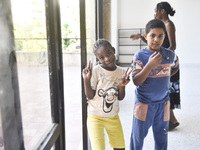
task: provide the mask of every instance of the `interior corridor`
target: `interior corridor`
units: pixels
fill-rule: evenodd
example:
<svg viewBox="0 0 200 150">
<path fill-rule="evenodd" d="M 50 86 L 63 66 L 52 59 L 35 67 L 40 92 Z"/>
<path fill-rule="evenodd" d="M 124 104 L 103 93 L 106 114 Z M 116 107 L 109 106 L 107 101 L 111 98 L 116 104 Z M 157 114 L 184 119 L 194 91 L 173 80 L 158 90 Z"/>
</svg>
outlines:
<svg viewBox="0 0 200 150">
<path fill-rule="evenodd" d="M 180 123 L 180 125 L 172 131 L 168 132 L 168 150 L 199 150 L 200 145 L 199 140 L 200 142 L 200 127 L 199 129 L 200 120 L 199 116 L 200 110 L 200 94 L 199 90 L 200 78 L 198 78 L 200 75 L 200 64 L 181 64 L 180 67 L 181 74 L 180 75 L 181 105 L 181 109 L 175 109 L 174 112 L 177 118 Z M 126 150 L 129 150 L 129 142 L 132 124 L 133 107 L 134 99 L 134 91 L 135 87 L 131 80 L 126 89 L 126 96 L 124 100 L 120 102 L 120 113 L 119 113 L 123 128 L 124 132 L 125 142 L 126 146 Z M 145 138 L 143 150 L 153 150 L 154 148 L 153 135 L 150 127 L 147 137 Z M 71 72 L 73 77 L 79 77 L 78 73 L 80 73 L 80 69 L 79 72 L 77 68 Z M 113 150 L 108 145 L 107 139 L 106 142 L 106 150 Z M 79 146 L 79 150 L 81 150 L 81 143 Z M 77 87 L 77 91 L 81 88 Z M 66 130 L 71 130 L 71 128 L 69 129 L 67 128 Z M 74 131 L 78 132 L 75 128 Z M 76 134 L 73 135 L 77 136 Z"/>
<path fill-rule="evenodd" d="M 200 65 L 188 64 L 181 64 L 181 105 L 182 109 L 176 109 L 174 112 L 177 118 L 181 125 L 168 133 L 168 150 L 198 150 L 200 146 L 200 127 L 199 129 L 200 120 L 199 116 L 200 110 L 200 103 L 199 99 L 200 95 L 198 88 L 200 82 L 200 78 L 198 78 L 200 75 Z M 82 136 L 81 119 L 81 71 L 79 66 L 75 66 L 71 67 L 64 67 L 64 75 L 65 107 L 66 131 L 66 150 L 81 150 L 81 140 Z M 126 145 L 126 150 L 128 150 L 132 123 L 132 118 L 134 98 L 134 86 L 131 80 L 126 89 L 126 96 L 124 100 L 120 102 L 120 113 L 119 113 L 123 127 Z M 28 122 L 26 122 L 26 126 L 24 126 L 25 140 L 26 149 L 29 150 L 31 146 L 35 144 L 38 140 L 42 133 L 40 132 L 41 128 L 45 126 L 48 127 L 48 123 L 32 128 L 28 128 Z M 35 82 L 34 80 L 30 80 L 31 76 L 36 76 L 33 74 L 29 77 L 29 81 L 28 85 L 27 82 L 23 76 L 24 75 L 31 72 L 25 72 L 22 68 L 18 71 L 22 71 L 19 75 L 19 83 L 23 85 L 21 91 L 26 93 L 29 85 L 35 83 L 30 83 L 31 81 Z M 150 128 L 148 135 L 145 140 L 144 145 L 144 150 L 153 150 L 154 145 L 152 132 Z M 26 106 L 30 108 L 30 104 L 31 100 L 29 99 L 22 105 L 22 109 Z M 47 73 L 48 69 L 44 68 L 42 72 L 40 67 L 40 78 Z M 110 149 L 106 140 L 106 150 L 112 150 Z M 29 114 L 36 115 L 42 112 L 35 112 Z M 43 109 L 42 113 L 48 113 Z M 40 101 L 38 98 L 33 101 Z M 43 81 L 48 80 L 43 77 Z M 25 115 L 27 112 L 22 113 L 22 118 L 24 113 Z M 34 121 L 29 121 L 30 124 Z M 32 72 L 39 73 L 34 71 Z M 47 117 L 50 115 L 46 115 Z M 38 70 L 37 68 L 34 69 Z"/>
</svg>

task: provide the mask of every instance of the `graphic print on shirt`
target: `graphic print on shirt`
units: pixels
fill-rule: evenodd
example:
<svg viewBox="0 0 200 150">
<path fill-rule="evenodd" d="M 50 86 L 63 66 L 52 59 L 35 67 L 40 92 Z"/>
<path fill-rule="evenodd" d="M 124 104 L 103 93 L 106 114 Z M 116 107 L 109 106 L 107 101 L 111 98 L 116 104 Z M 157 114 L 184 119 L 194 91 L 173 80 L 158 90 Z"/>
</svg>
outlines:
<svg viewBox="0 0 200 150">
<path fill-rule="evenodd" d="M 170 76 L 171 69 L 171 65 L 169 64 L 161 64 L 155 68 L 150 71 L 152 72 L 150 72 L 148 77 L 153 78 L 161 77 Z"/>
<path fill-rule="evenodd" d="M 117 89 L 113 87 L 109 88 L 107 90 L 99 89 L 98 92 L 99 97 L 103 97 L 103 110 L 106 114 L 107 113 L 111 112 L 113 107 L 113 103 L 117 100 L 118 94 Z"/>
<path fill-rule="evenodd" d="M 172 65 L 168 63 L 166 64 L 161 64 L 155 68 L 153 68 L 149 74 L 148 78 L 149 77 L 150 78 L 154 78 L 161 77 L 170 76 L 171 66 Z M 143 66 L 142 62 L 138 59 L 137 58 L 133 58 L 132 65 L 133 70 L 134 68 L 133 74 L 136 74 L 142 70 Z"/>
<path fill-rule="evenodd" d="M 142 69 L 143 67 L 141 66 L 143 66 L 142 62 L 138 59 L 134 57 L 133 56 L 131 67 L 132 65 L 132 69 L 136 70 L 134 69 Z"/>
<path fill-rule="evenodd" d="M 132 74 L 136 74 L 142 70 L 143 66 L 142 62 L 138 59 L 134 57 L 133 57 L 131 66 L 132 66 L 133 71 Z"/>
<path fill-rule="evenodd" d="M 118 85 L 118 81 L 111 79 L 113 78 L 109 78 L 107 77 L 106 79 L 106 75 L 104 73 L 100 73 L 99 78 L 100 76 L 100 81 L 103 83 L 107 82 L 108 84 L 108 82 L 112 83 L 113 88 L 114 87 L 117 87 Z"/>
</svg>

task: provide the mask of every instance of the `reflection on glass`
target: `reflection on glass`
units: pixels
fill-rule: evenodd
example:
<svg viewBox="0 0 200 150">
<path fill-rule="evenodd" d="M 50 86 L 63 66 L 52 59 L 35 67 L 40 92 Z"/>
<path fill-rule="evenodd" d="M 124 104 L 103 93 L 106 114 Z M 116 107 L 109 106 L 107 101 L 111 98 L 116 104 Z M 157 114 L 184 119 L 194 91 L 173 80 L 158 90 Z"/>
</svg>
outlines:
<svg viewBox="0 0 200 150">
<path fill-rule="evenodd" d="M 82 115 L 81 106 L 81 79 L 80 56 L 80 37 L 79 14 L 79 0 L 60 0 L 61 5 L 61 16 L 62 38 L 63 38 L 62 45 L 63 50 L 64 82 L 64 86 L 65 108 L 65 129 L 66 137 L 65 135 L 66 141 L 66 150 L 78 150 L 81 145 L 82 131 L 82 127 L 81 119 Z"/>
<path fill-rule="evenodd" d="M 69 1 L 71 0 L 61 0 L 61 24 L 62 28 L 63 48 L 63 53 L 64 75 L 64 79 L 65 101 L 65 122 L 66 130 L 65 128 L 66 134 L 66 150 L 78 149 L 82 147 L 82 109 L 81 103 L 82 105 L 81 99 L 82 101 L 81 94 L 81 77 L 80 54 L 80 43 L 79 8 L 79 0 Z M 87 10 L 86 14 L 87 42 L 87 46 L 88 60 L 94 61 L 95 59 L 93 53 L 92 48 L 95 38 L 95 1 L 91 0 L 86 0 Z"/>
<path fill-rule="evenodd" d="M 16 51 L 18 70 L 18 75 L 20 94 L 21 104 L 22 118 L 24 138 L 25 145 L 25 149 L 33 149 L 39 140 L 51 124 L 50 100 L 49 83 L 49 75 L 47 53 L 46 29 L 45 18 L 45 8 L 44 1 L 38 0 L 20 0 L 18 1 L 12 0 L 12 12 L 13 16 L 14 28 Z"/>
<path fill-rule="evenodd" d="M 2 121 L 1 116 L 1 108 L 0 110 L 0 150 L 4 150 L 4 143 L 2 129 L 2 124 L 1 119 Z"/>
</svg>

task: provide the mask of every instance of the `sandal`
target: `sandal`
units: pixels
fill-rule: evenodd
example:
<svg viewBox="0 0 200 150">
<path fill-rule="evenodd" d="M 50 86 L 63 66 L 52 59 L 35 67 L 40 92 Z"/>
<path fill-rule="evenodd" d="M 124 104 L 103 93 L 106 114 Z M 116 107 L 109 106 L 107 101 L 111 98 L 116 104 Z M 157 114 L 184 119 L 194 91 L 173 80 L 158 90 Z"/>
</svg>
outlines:
<svg viewBox="0 0 200 150">
<path fill-rule="evenodd" d="M 179 122 L 178 122 L 174 124 L 170 122 L 169 123 L 169 129 L 168 130 L 170 131 L 177 127 L 178 125 L 179 127 Z"/>
</svg>

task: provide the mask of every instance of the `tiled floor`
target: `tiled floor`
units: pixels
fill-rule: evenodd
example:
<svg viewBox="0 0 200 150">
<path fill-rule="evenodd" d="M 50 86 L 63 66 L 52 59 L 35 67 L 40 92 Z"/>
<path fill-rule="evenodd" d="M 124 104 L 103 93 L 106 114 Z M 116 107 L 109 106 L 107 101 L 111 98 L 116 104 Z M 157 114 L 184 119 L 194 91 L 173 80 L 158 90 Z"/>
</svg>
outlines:
<svg viewBox="0 0 200 150">
<path fill-rule="evenodd" d="M 48 69 L 46 65 L 46 67 L 42 66 L 29 67 L 27 66 L 18 66 L 19 85 L 22 115 L 23 126 L 25 145 L 26 150 L 31 150 L 35 146 L 38 141 L 49 127 L 51 123 L 50 102 L 49 86 Z"/>
<path fill-rule="evenodd" d="M 200 112 L 200 94 L 199 90 L 200 80 L 200 64 L 181 64 L 181 85 L 180 83 L 181 89 L 181 109 L 175 109 L 174 113 L 180 123 L 180 126 L 173 130 L 168 133 L 168 150 L 199 150 L 200 144 L 200 127 L 199 129 L 200 120 L 199 116 Z M 129 148 L 129 142 L 131 130 L 132 123 L 132 119 L 134 96 L 134 86 L 131 81 L 126 88 L 126 96 L 124 100 L 120 102 L 120 113 L 119 113 L 121 120 L 124 132 L 126 148 L 126 150 L 130 149 Z M 154 146 L 153 137 L 151 129 L 150 129 L 148 134 L 145 140 L 143 150 L 153 150 Z M 112 148 L 109 148 L 107 141 L 106 143 L 106 150 L 112 150 Z"/>
<path fill-rule="evenodd" d="M 179 111 L 177 108 L 174 112 L 175 112 L 176 116 L 180 123 L 179 127 L 173 131 L 169 132 L 169 141 L 168 150 L 198 150 L 200 146 L 200 127 L 199 129 L 200 120 L 199 116 L 200 110 L 200 94 L 199 90 L 200 78 L 200 65 L 188 64 L 182 64 L 181 67 L 181 101 L 182 107 Z M 38 67 L 35 71 L 28 70 L 23 73 L 27 74 L 27 78 L 24 77 L 20 79 L 23 80 L 23 84 L 20 86 L 24 86 L 23 90 L 25 95 L 29 98 L 21 102 L 26 104 L 26 111 L 25 115 L 34 115 L 37 119 L 34 120 L 29 117 L 23 116 L 24 120 L 24 128 L 25 142 L 27 142 L 27 150 L 31 149 L 31 147 L 38 136 L 43 133 L 41 130 L 45 130 L 48 126 L 51 118 L 50 117 L 49 105 L 48 103 L 49 97 L 45 97 L 40 93 L 44 92 L 42 87 L 37 87 L 36 95 L 29 95 L 30 85 L 28 84 L 40 84 L 44 82 L 44 87 L 48 86 L 47 69 L 47 68 Z M 81 105 L 81 71 L 79 66 L 73 67 L 64 67 L 64 77 L 65 105 L 66 131 L 66 150 L 76 150 L 81 149 Z M 134 87 L 131 81 L 126 88 L 126 96 L 124 100 L 120 102 L 120 113 L 119 113 L 123 127 L 126 145 L 126 149 L 128 150 L 129 145 L 129 141 L 131 129 L 132 119 L 132 114 L 134 98 Z M 145 140 L 144 146 L 144 150 L 153 150 L 153 136 L 150 128 L 148 135 Z M 40 104 L 37 99 L 37 93 L 43 100 L 43 104 L 45 104 L 45 107 Z M 44 118 L 38 118 L 37 117 L 37 113 L 41 113 L 44 114 Z M 31 107 L 36 107 L 38 111 L 41 110 L 42 112 L 33 111 Z M 36 76 L 42 79 L 38 81 L 33 80 Z M 106 150 L 111 150 L 108 145 L 106 141 Z M 33 81 L 35 82 L 25 82 L 26 81 Z M 32 103 L 30 99 L 34 99 Z M 36 75 L 33 75 L 34 71 Z M 42 74 L 46 76 L 42 77 Z"/>
<path fill-rule="evenodd" d="M 81 128 L 82 123 L 81 120 L 82 122 L 81 116 L 82 118 L 82 110 L 81 103 L 82 105 L 81 98 L 81 71 L 79 66 L 75 66 L 71 67 L 64 67 L 64 81 L 65 85 L 64 89 L 65 93 L 65 105 L 66 131 L 66 150 L 78 150 L 80 142 L 81 142 L 82 134 L 82 126 Z"/>
<path fill-rule="evenodd" d="M 48 70 L 47 66 L 24 66 L 20 65 L 22 66 L 18 66 L 19 80 L 20 93 L 22 114 L 24 134 L 25 146 L 26 150 L 30 150 L 34 148 L 38 141 L 49 127 L 51 123 L 50 101 L 49 84 Z M 65 107 L 66 129 L 66 150 L 77 150 L 79 146 L 81 139 L 81 92 L 80 94 L 81 88 L 81 75 L 79 66 L 75 66 L 71 67 L 64 67 L 64 80 L 65 102 Z"/>
<path fill-rule="evenodd" d="M 200 112 L 200 94 L 199 90 L 200 80 L 199 75 L 200 77 L 200 64 L 196 65 L 192 64 L 182 64 L 181 67 L 181 86 L 181 109 L 175 109 L 175 111 L 174 112 L 177 118 L 180 123 L 180 126 L 173 130 L 168 133 L 168 149 L 171 150 L 199 150 L 200 144 L 200 127 L 199 129 L 200 120 L 199 116 Z M 129 141 L 131 129 L 132 119 L 132 107 L 134 94 L 133 91 L 134 87 L 132 83 L 131 83 L 126 87 L 127 93 L 126 98 L 121 102 L 121 106 L 120 115 L 124 131 L 126 145 L 126 149 L 129 149 Z M 153 137 L 151 129 L 150 129 L 144 143 L 144 150 L 153 150 L 154 143 L 153 141 Z M 112 150 L 108 148 L 107 148 L 107 150 Z"/>
</svg>

